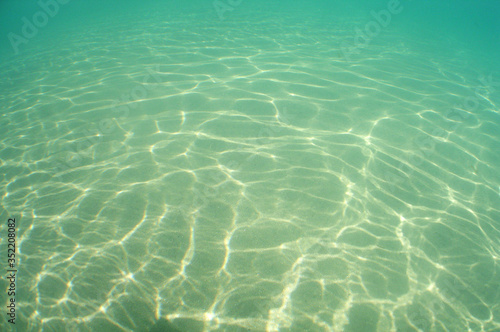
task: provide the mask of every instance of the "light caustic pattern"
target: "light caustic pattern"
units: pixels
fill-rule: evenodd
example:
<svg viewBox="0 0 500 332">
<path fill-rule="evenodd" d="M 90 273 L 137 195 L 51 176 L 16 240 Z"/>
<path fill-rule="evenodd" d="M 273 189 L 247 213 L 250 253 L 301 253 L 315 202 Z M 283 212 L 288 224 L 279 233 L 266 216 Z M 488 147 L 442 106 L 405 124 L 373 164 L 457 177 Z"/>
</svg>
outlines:
<svg viewBox="0 0 500 332">
<path fill-rule="evenodd" d="M 344 60 L 338 46 L 351 30 L 325 25 L 324 30 L 302 24 L 281 29 L 280 22 L 263 21 L 234 29 L 230 20 L 210 26 L 185 21 L 131 29 L 110 45 L 103 26 L 76 38 L 5 64 L 0 124 L 3 134 L 0 153 L 2 216 L 19 217 L 19 325 L 27 330 L 144 331 L 160 318 L 167 318 L 185 331 L 466 331 L 492 331 L 500 329 L 499 286 L 500 233 L 499 192 L 499 87 L 490 75 L 465 68 L 458 59 L 422 57 L 415 46 L 383 45 L 391 36 L 381 36 L 356 59 Z"/>
</svg>

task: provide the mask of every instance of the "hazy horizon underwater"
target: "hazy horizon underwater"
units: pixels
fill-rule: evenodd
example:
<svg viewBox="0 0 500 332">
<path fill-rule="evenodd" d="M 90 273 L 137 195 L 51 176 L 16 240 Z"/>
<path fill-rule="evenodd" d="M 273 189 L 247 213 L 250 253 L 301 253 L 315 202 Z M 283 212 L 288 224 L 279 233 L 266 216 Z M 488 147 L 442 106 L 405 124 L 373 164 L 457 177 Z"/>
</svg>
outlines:
<svg viewBox="0 0 500 332">
<path fill-rule="evenodd" d="M 435 0 L 275 1 L 224 0 L 188 1 L 4 0 L 0 4 L 0 227 L 2 331 L 160 331 L 427 332 L 500 332 L 500 1 Z"/>
</svg>

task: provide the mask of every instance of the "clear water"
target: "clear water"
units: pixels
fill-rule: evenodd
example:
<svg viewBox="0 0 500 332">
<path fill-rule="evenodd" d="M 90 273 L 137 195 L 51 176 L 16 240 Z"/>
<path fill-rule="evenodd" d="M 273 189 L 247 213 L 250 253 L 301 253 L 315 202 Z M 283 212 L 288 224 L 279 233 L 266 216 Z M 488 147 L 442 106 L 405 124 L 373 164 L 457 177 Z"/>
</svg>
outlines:
<svg viewBox="0 0 500 332">
<path fill-rule="evenodd" d="M 17 218 L 17 325 L 8 324 L 4 308 L 0 330 L 37 331 L 147 331 L 162 317 L 183 331 L 500 331 L 500 23 L 499 1 L 318 1 L 86 1 L 72 0 L 43 8 L 42 3 L 8 0 L 0 3 L 0 125 L 1 267 L 7 270 L 7 218 Z M 6 309 L 7 292 L 1 291 L 0 301 Z M 4 277 L 0 282 L 3 290 L 9 286 Z"/>
</svg>

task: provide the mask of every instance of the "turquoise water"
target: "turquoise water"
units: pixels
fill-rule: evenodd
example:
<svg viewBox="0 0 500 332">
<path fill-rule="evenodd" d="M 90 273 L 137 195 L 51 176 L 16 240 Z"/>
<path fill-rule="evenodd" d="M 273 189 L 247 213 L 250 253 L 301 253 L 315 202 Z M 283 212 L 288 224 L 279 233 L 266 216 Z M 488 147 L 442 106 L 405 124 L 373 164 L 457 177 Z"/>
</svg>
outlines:
<svg viewBox="0 0 500 332">
<path fill-rule="evenodd" d="M 7 271 L 7 219 L 17 218 L 16 325 L 6 322 L 8 280 L 1 278 L 2 330 L 33 331 L 149 331 L 167 319 L 180 331 L 500 331 L 500 26 L 499 1 L 353 1 L 205 1 L 184 3 L 171 1 L 44 1 L 37 3 L 9 0 L 0 4 L 0 197 L 2 269 Z"/>
</svg>

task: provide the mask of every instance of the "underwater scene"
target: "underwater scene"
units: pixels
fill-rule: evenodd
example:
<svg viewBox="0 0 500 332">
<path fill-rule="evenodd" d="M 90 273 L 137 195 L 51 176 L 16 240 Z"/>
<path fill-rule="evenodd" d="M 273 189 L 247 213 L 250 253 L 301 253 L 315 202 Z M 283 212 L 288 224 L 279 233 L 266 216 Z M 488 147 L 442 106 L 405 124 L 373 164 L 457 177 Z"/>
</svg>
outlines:
<svg viewBox="0 0 500 332">
<path fill-rule="evenodd" d="M 0 227 L 2 331 L 162 331 L 425 332 L 500 331 L 500 1 L 435 0 L 322 0 L 198 0 L 194 1 L 150 0 L 5 0 L 0 3 Z"/>
</svg>

